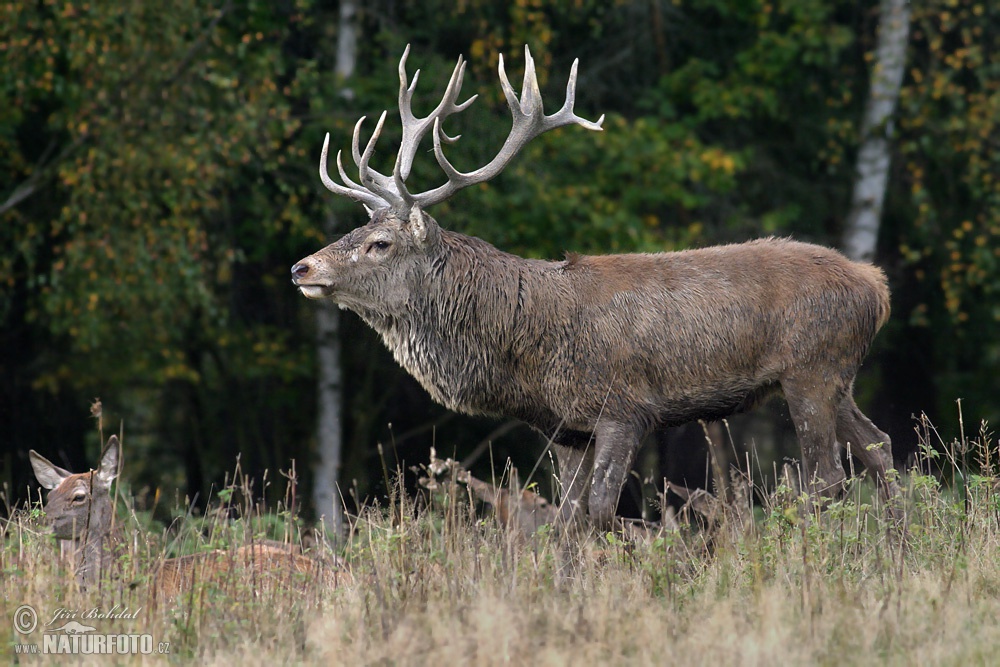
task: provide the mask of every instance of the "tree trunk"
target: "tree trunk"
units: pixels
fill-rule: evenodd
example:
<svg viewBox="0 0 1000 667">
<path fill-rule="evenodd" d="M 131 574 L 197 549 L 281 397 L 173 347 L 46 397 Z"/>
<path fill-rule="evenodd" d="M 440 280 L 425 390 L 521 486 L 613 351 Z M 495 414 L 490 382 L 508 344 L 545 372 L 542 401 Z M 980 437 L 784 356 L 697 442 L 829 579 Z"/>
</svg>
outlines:
<svg viewBox="0 0 1000 667">
<path fill-rule="evenodd" d="M 322 517 L 328 532 L 335 541 L 342 536 L 343 510 L 338 485 L 339 472 L 341 467 L 343 440 L 343 422 L 342 417 L 343 391 L 339 333 L 340 325 L 340 311 L 332 302 L 320 302 L 316 312 L 316 336 L 318 367 L 318 412 L 317 435 L 318 457 L 313 478 L 313 501 L 316 512 Z M 340 7 L 337 52 L 335 73 L 343 84 L 351 77 L 355 68 L 357 49 L 356 4 L 351 0 L 342 0 Z M 332 235 L 337 225 L 335 217 L 330 214 L 326 223 L 327 236 Z M 351 92 L 345 83 L 341 94 L 350 99 Z"/>
<path fill-rule="evenodd" d="M 354 0 L 342 0 L 340 4 L 339 24 L 335 73 L 344 85 L 344 94 L 348 95 L 352 94 L 347 87 L 346 82 L 352 76 L 356 66 L 357 50 L 357 25 L 355 21 L 357 7 Z"/>
<path fill-rule="evenodd" d="M 905 67 L 910 21 L 910 9 L 908 0 L 882 0 L 880 10 L 880 23 L 868 97 L 861 128 L 861 143 L 857 159 L 855 182 L 843 242 L 844 251 L 851 259 L 870 261 L 874 258 L 890 162 L 890 148 L 889 141 L 892 131 L 892 118 L 897 102 Z"/>
<path fill-rule="evenodd" d="M 342 405 L 343 399 L 339 333 L 340 325 L 340 313 L 335 303 L 319 302 L 316 314 L 317 356 L 318 362 L 318 419 L 317 428 L 318 460 L 314 470 L 313 487 L 313 500 L 316 512 L 321 516 L 331 537 L 336 540 L 340 538 L 342 525 L 342 505 L 337 485 L 342 456 Z"/>
</svg>

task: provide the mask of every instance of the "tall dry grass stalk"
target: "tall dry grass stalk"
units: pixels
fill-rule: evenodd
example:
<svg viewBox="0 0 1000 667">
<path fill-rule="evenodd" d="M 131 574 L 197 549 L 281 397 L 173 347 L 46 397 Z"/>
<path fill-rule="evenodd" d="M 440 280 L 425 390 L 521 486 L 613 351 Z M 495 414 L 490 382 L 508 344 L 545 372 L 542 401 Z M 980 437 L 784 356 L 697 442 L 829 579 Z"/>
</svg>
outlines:
<svg viewBox="0 0 1000 667">
<path fill-rule="evenodd" d="M 812 513 L 804 511 L 804 500 L 789 491 L 760 493 L 752 525 L 733 527 L 733 514 L 722 513 L 719 526 L 686 528 L 631 542 L 611 534 L 564 535 L 543 526 L 532 538 L 480 514 L 458 484 L 413 498 L 396 489 L 385 504 L 368 506 L 353 522 L 343 554 L 354 576 L 333 586 L 298 580 L 255 593 L 251 585 L 200 589 L 167 603 L 151 604 L 142 584 L 154 562 L 173 545 L 212 541 L 224 535 L 236 546 L 261 533 L 247 517 L 276 520 L 245 503 L 233 522 L 234 491 L 209 520 L 184 517 L 170 534 L 133 541 L 122 557 L 122 574 L 93 591 L 80 591 L 54 557 L 54 546 L 37 532 L 35 517 L 23 512 L 4 527 L 1 588 L 5 618 L 22 602 L 44 609 L 125 606 L 142 609 L 136 621 L 111 623 L 108 631 L 122 631 L 125 622 L 171 646 L 175 659 L 213 664 L 270 663 L 423 665 L 428 664 L 633 664 L 637 665 L 992 664 L 1000 647 L 1000 500 L 997 485 L 997 442 L 987 431 L 946 444 L 926 425 L 921 459 L 901 477 L 909 526 L 901 535 L 872 503 L 873 487 L 867 480 L 852 480 L 847 497 Z M 82 664 L 109 664 L 106 656 L 82 657 Z M 277 519 L 294 532 L 294 517 L 287 511 Z"/>
</svg>

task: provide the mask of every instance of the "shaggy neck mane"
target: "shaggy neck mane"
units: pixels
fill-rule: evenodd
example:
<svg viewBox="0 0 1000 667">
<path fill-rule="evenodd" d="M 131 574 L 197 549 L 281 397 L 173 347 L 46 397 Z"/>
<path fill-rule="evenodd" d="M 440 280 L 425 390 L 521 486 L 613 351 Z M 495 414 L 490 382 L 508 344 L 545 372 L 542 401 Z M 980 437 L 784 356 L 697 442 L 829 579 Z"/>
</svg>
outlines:
<svg viewBox="0 0 1000 667">
<path fill-rule="evenodd" d="M 510 385 L 509 364 L 497 363 L 498 359 L 518 354 L 513 347 L 526 341 L 514 341 L 513 331 L 522 330 L 521 294 L 525 280 L 557 268 L 560 264 L 523 259 L 501 251 L 480 239 L 442 230 L 439 250 L 424 268 L 423 274 L 414 276 L 419 285 L 407 307 L 400 312 L 363 316 L 382 336 L 398 363 L 411 373 L 434 398 L 452 410 L 473 414 L 497 413 L 498 387 Z"/>
</svg>

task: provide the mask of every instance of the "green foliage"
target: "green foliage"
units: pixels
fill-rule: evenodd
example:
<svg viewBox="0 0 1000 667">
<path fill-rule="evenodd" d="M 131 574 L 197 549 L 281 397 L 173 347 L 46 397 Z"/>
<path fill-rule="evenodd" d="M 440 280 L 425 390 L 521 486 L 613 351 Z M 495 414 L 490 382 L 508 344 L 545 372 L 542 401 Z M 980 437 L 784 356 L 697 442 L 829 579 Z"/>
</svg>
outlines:
<svg viewBox="0 0 1000 667">
<path fill-rule="evenodd" d="M 15 207 L 4 226 L 21 255 L 6 256 L 1 279 L 10 284 L 22 278 L 37 297 L 26 317 L 72 343 L 72 351 L 92 360 L 86 372 L 117 357 L 108 352 L 130 350 L 121 378 L 141 374 L 157 384 L 176 377 L 198 382 L 199 370 L 184 353 L 192 325 L 200 326 L 205 342 L 256 334 L 236 330 L 225 302 L 236 264 L 260 250 L 278 230 L 274 222 L 245 240 L 232 202 L 249 183 L 285 160 L 285 144 L 300 125 L 290 117 L 288 97 L 280 93 L 274 76 L 281 73 L 280 52 L 266 44 L 263 33 L 241 33 L 248 25 L 227 26 L 223 10 L 209 11 L 200 3 L 172 5 L 169 11 L 142 5 L 89 5 L 81 7 L 15 3 L 5 6 L 17 14 L 4 21 L 8 45 L 24 34 L 41 34 L 15 49 L 15 66 L 7 69 L 6 106 L 44 115 L 44 134 L 61 159 L 42 163 L 49 172 L 48 203 L 59 202 L 48 216 L 32 219 Z M 10 183 L 33 158 L 15 151 Z M 7 128 L 17 129 L 20 117 L 13 115 Z M 18 259 L 27 267 L 21 275 L 15 274 Z M 54 382 L 42 374 L 38 383 Z"/>
<path fill-rule="evenodd" d="M 902 146 L 915 221 L 903 254 L 907 260 L 919 266 L 927 256 L 937 265 L 936 275 L 923 272 L 923 279 L 939 283 L 946 312 L 957 322 L 1000 320 L 1000 310 L 991 304 L 998 289 L 997 250 L 1000 233 L 1000 162 L 997 133 L 1000 104 L 1000 60 L 995 47 L 995 24 L 986 19 L 985 4 L 974 2 L 939 2 L 923 6 L 914 18 L 914 62 L 902 99 Z M 928 324 L 926 303 L 914 316 L 920 324 Z"/>
<path fill-rule="evenodd" d="M 935 334 L 935 364 L 940 368 L 942 403 L 949 403 L 959 393 L 991 420 L 997 419 L 995 372 L 1000 355 L 997 339 L 1000 311 L 995 302 L 1000 290 L 1000 150 L 997 125 L 1000 115 L 1000 58 L 997 39 L 999 20 L 985 2 L 946 2 L 923 3 L 914 11 L 911 62 L 900 100 L 899 141 L 902 173 L 898 177 L 900 212 L 906 218 L 895 225 L 901 257 L 914 284 L 913 307 L 902 315 L 915 327 L 927 327 Z"/>
</svg>

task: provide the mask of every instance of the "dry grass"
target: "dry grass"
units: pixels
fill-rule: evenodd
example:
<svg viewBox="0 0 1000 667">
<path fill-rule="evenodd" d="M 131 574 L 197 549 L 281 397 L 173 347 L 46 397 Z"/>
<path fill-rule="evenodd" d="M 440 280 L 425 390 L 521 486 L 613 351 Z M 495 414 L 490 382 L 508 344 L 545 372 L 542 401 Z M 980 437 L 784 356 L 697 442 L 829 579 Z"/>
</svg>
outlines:
<svg viewBox="0 0 1000 667">
<path fill-rule="evenodd" d="M 800 499 L 764 503 L 751 530 L 715 529 L 709 550 L 704 530 L 664 533 L 642 542 L 626 542 L 612 535 L 561 536 L 547 530 L 528 540 L 471 511 L 463 495 L 426 495 L 417 500 L 395 496 L 390 509 L 370 507 L 357 519 L 344 554 L 355 576 L 326 586 L 304 577 L 262 589 L 250 580 L 224 587 L 197 585 L 176 600 L 152 600 L 144 583 L 164 549 L 161 539 L 136 540 L 121 554 L 122 572 L 95 591 L 79 591 L 55 558 L 56 547 L 35 530 L 35 518 L 21 514 L 5 528 L 0 588 L 6 620 L 20 604 L 32 604 L 43 614 L 66 609 L 110 608 L 115 604 L 141 610 L 137 619 L 90 623 L 107 632 L 142 632 L 170 645 L 172 661 L 217 664 L 478 664 L 710 664 L 715 665 L 992 664 L 1000 646 L 1000 503 L 983 434 L 980 440 L 942 448 L 945 473 L 932 476 L 910 472 L 903 477 L 909 526 L 903 540 L 869 502 L 870 484 L 856 479 L 845 499 L 812 516 L 802 512 Z M 217 519 L 213 528 L 189 519 L 181 523 L 185 544 L 225 533 L 233 545 L 244 544 L 261 528 L 250 520 Z M 83 665 L 160 660 L 155 656 L 80 656 Z M 257 516 L 288 532 L 293 516 Z M 18 636 L 9 631 L 2 651 L 10 655 Z M 973 476 L 963 462 L 973 459 L 983 475 Z"/>
</svg>

